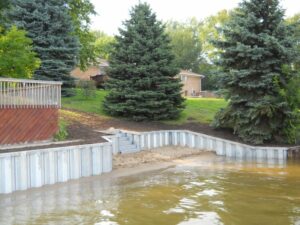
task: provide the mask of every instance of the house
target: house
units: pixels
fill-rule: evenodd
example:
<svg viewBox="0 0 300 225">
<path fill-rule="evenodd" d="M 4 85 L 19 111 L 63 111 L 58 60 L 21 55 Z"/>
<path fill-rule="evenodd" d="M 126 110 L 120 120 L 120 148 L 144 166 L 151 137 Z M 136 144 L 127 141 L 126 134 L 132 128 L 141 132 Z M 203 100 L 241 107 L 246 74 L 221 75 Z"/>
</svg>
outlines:
<svg viewBox="0 0 300 225">
<path fill-rule="evenodd" d="M 97 87 L 101 87 L 103 84 L 108 78 L 107 73 L 106 75 L 106 70 L 109 66 L 109 64 L 106 60 L 100 59 L 97 64 L 98 65 L 92 65 L 87 68 L 87 70 L 83 71 L 78 67 L 71 71 L 71 76 L 78 80 L 94 80 L 95 82 Z"/>
<path fill-rule="evenodd" d="M 202 88 L 201 89 L 202 81 L 202 80 L 205 76 L 186 70 L 181 70 L 179 74 L 175 77 L 178 77 L 181 81 L 183 85 L 182 90 L 182 92 L 183 96 L 192 97 L 201 96 Z"/>
</svg>

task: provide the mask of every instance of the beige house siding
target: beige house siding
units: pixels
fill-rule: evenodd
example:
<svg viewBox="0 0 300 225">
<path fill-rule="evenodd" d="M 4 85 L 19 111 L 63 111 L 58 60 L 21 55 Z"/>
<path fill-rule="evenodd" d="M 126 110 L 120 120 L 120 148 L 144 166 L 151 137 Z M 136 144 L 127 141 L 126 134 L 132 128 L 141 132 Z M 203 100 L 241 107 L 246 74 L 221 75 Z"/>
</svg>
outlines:
<svg viewBox="0 0 300 225">
<path fill-rule="evenodd" d="M 200 77 L 184 76 L 183 74 L 182 84 L 183 82 L 183 88 L 182 86 L 183 94 L 186 96 L 194 96 L 198 94 L 198 93 L 202 91 L 201 88 L 201 79 Z"/>
<path fill-rule="evenodd" d="M 78 79 L 83 80 L 90 80 L 90 76 L 94 76 L 98 74 L 100 74 L 101 71 L 100 70 L 99 66 L 89 66 L 87 70 L 85 71 L 80 70 L 80 68 L 76 68 L 72 71 L 71 72 L 71 76 Z"/>
<path fill-rule="evenodd" d="M 92 65 L 87 68 L 87 70 L 83 71 L 78 67 L 71 71 L 70 75 L 75 78 L 81 80 L 90 80 L 92 75 L 93 76 L 94 76 L 102 74 L 102 75 L 105 74 L 106 69 L 109 65 L 108 61 L 107 61 L 103 59 L 98 59 L 98 65 Z"/>
<path fill-rule="evenodd" d="M 183 85 L 182 90 L 182 95 L 185 96 L 200 96 L 200 95 L 202 91 L 201 84 L 202 86 L 202 79 L 205 76 L 188 71 L 186 71 L 182 70 L 177 76 L 181 81 Z"/>
</svg>

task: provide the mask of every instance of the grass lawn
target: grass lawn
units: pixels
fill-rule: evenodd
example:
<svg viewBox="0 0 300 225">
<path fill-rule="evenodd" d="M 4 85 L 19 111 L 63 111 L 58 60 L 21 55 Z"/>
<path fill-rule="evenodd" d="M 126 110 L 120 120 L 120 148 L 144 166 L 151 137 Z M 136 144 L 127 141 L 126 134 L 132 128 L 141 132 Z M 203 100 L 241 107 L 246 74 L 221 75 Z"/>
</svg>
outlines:
<svg viewBox="0 0 300 225">
<path fill-rule="evenodd" d="M 183 124 L 189 122 L 193 122 L 210 123 L 212 120 L 215 114 L 220 108 L 225 107 L 227 103 L 224 99 L 206 98 L 188 98 L 185 103 L 187 107 L 183 111 L 178 119 L 165 121 L 163 122 L 170 124 Z M 84 97 L 81 90 L 77 89 L 77 96 L 64 98 L 62 100 L 63 107 L 79 110 L 85 112 L 89 112 L 98 114 L 103 116 L 107 116 L 103 110 L 102 103 L 104 98 L 108 91 L 100 90 L 96 90 L 96 96 L 88 98 Z"/>
<path fill-rule="evenodd" d="M 63 97 L 62 100 L 62 106 L 68 108 L 77 110 L 85 112 L 89 112 L 99 114 L 105 116 L 107 116 L 103 110 L 102 103 L 106 94 L 107 94 L 107 91 L 101 90 L 97 90 L 94 97 L 85 97 L 80 89 L 76 89 L 76 96 L 70 97 Z"/>
<path fill-rule="evenodd" d="M 189 122 L 193 122 L 208 123 L 212 122 L 214 116 L 220 109 L 226 107 L 227 103 L 224 99 L 210 98 L 187 98 L 185 102 L 186 106 L 185 108 L 182 112 L 180 116 L 180 117 L 175 120 L 165 121 L 166 123 L 173 124 L 183 124 Z"/>
</svg>

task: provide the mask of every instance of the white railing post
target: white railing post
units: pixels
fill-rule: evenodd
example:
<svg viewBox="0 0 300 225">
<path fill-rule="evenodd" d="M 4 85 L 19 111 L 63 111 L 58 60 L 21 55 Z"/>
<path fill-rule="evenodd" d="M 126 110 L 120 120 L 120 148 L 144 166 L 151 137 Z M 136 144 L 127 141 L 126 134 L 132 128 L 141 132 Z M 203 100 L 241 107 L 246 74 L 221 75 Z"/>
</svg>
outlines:
<svg viewBox="0 0 300 225">
<path fill-rule="evenodd" d="M 48 81 L 30 80 L 18 79 L 6 78 L 0 78 L 0 109 L 9 108 L 50 108 L 48 107 L 61 108 L 61 82 Z"/>
</svg>

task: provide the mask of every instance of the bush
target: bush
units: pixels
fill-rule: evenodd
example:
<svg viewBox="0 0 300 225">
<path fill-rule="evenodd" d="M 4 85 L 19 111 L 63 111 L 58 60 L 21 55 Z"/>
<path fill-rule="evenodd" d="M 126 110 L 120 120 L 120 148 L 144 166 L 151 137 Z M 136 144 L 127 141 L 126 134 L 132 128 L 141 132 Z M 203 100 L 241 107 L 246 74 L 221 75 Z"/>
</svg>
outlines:
<svg viewBox="0 0 300 225">
<path fill-rule="evenodd" d="M 59 123 L 59 128 L 57 132 L 55 133 L 54 137 L 54 141 L 62 141 L 67 139 L 68 135 L 67 126 L 67 122 L 63 120 L 60 120 Z"/>
<path fill-rule="evenodd" d="M 96 86 L 94 81 L 90 80 L 80 80 L 77 85 L 79 89 L 80 88 L 82 92 L 82 93 L 85 98 L 94 97 L 96 96 Z"/>
<path fill-rule="evenodd" d="M 61 93 L 62 97 L 72 97 L 76 95 L 76 90 L 72 88 L 62 88 Z"/>
</svg>

